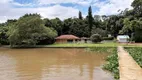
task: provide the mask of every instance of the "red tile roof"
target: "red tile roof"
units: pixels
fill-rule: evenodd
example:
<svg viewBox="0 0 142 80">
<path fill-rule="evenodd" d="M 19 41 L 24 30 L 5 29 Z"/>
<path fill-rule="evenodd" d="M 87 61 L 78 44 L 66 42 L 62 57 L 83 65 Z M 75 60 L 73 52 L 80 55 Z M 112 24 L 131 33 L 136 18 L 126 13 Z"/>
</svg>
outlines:
<svg viewBox="0 0 142 80">
<path fill-rule="evenodd" d="M 57 39 L 80 39 L 80 38 L 73 35 L 62 35 L 56 38 Z"/>
</svg>

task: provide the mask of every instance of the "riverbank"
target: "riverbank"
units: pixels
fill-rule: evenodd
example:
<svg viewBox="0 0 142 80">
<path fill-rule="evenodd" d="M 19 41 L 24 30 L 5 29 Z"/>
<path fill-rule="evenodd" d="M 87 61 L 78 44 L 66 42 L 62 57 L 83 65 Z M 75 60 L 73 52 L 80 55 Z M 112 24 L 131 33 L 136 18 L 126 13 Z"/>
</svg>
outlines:
<svg viewBox="0 0 142 80">
<path fill-rule="evenodd" d="M 111 42 L 108 42 L 104 43 L 68 43 L 58 44 L 54 43 L 56 44 L 46 45 L 37 45 L 33 46 L 21 47 L 22 48 L 83 48 L 96 47 L 115 47 L 119 46 L 132 47 L 141 47 L 141 45 L 139 44 L 132 44 L 128 43 L 130 44 L 126 43 L 119 43 Z M 8 45 L 4 45 L 0 47 L 5 47 L 10 48 L 10 46 Z M 14 48 L 19 48 L 19 46 L 15 46 Z"/>
</svg>

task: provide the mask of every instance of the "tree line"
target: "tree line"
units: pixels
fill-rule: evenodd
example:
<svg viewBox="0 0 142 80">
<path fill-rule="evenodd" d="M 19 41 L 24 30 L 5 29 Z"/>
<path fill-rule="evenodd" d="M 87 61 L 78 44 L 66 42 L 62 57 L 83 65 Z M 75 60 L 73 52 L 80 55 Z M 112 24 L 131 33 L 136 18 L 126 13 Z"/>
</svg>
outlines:
<svg viewBox="0 0 142 80">
<path fill-rule="evenodd" d="M 134 0 L 131 6 L 134 8 L 130 10 L 128 9 L 123 10 L 125 11 L 120 12 L 120 14 L 116 15 L 92 15 L 92 10 L 91 5 L 88 9 L 88 15 L 84 18 L 82 15 L 81 11 L 80 10 L 77 18 L 69 18 L 64 20 L 60 20 L 59 18 L 52 19 L 44 18 L 46 19 L 41 19 L 41 16 L 38 14 L 26 14 L 18 19 L 19 20 L 7 20 L 7 22 L 0 24 L 0 43 L 2 44 L 21 45 L 23 44 L 28 45 L 47 44 L 51 44 L 54 43 L 54 39 L 57 35 L 58 36 L 65 34 L 71 34 L 80 37 L 89 37 L 94 34 L 98 34 L 102 37 L 107 38 L 109 33 L 110 34 L 115 38 L 116 38 L 116 36 L 121 34 L 124 35 L 128 35 L 130 36 L 132 41 L 138 42 L 142 42 L 142 1 L 140 0 Z"/>
</svg>

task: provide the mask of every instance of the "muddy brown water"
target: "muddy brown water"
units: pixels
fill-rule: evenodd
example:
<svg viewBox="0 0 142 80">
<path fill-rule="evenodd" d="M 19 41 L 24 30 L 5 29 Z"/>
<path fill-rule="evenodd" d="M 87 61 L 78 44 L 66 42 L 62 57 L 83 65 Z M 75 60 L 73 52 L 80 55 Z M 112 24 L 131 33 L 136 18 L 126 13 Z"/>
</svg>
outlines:
<svg viewBox="0 0 142 80">
<path fill-rule="evenodd" d="M 113 80 L 113 78 L 109 73 L 102 70 L 100 66 L 105 62 L 104 59 L 105 58 L 109 55 L 107 54 L 97 54 L 90 52 L 85 51 L 85 49 L 66 49 L 46 48 L 28 49 L 14 49 L 0 48 L 0 80 Z"/>
</svg>

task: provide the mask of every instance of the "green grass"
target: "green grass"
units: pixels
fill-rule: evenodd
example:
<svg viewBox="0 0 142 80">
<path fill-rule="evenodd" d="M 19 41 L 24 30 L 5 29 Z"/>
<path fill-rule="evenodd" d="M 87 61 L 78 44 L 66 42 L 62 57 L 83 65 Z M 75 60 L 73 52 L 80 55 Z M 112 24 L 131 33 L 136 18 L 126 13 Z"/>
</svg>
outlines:
<svg viewBox="0 0 142 80">
<path fill-rule="evenodd" d="M 104 43 L 67 43 L 57 44 L 47 45 L 44 47 L 113 47 L 122 46 L 135 47 L 136 45 L 125 44 L 121 44 L 113 42 L 108 42 Z"/>
<path fill-rule="evenodd" d="M 96 47 L 115 47 L 119 46 L 130 47 L 142 47 L 142 46 L 134 44 L 128 44 L 126 43 L 122 44 L 115 42 L 105 42 L 103 43 L 63 43 L 57 44 L 57 43 L 49 45 L 41 45 L 29 46 L 26 48 L 30 47 L 28 48 L 33 48 L 31 47 L 36 48 L 81 48 L 79 47 L 83 48 Z M 9 47 L 9 45 L 6 46 Z"/>
<path fill-rule="evenodd" d="M 142 47 L 125 47 L 125 48 L 130 54 L 134 59 L 140 66 L 141 68 L 142 66 Z"/>
<path fill-rule="evenodd" d="M 87 50 L 101 53 L 109 53 L 110 55 L 106 58 L 106 62 L 103 66 L 102 68 L 109 71 L 113 74 L 115 79 L 119 79 L 119 71 L 118 67 L 119 65 L 118 61 L 117 48 L 115 47 L 95 47 L 91 48 L 87 48 Z"/>
<path fill-rule="evenodd" d="M 114 47 L 118 45 L 115 43 L 103 43 L 105 44 L 101 43 L 94 44 L 88 43 L 89 44 L 85 43 L 87 44 L 83 43 L 78 44 L 80 43 L 76 44 L 78 43 L 68 43 L 66 44 L 58 44 L 48 45 L 51 46 L 55 46 L 59 47 L 57 46 L 66 47 L 106 47 L 104 46 L 108 47 L 111 46 L 109 47 Z"/>
</svg>

